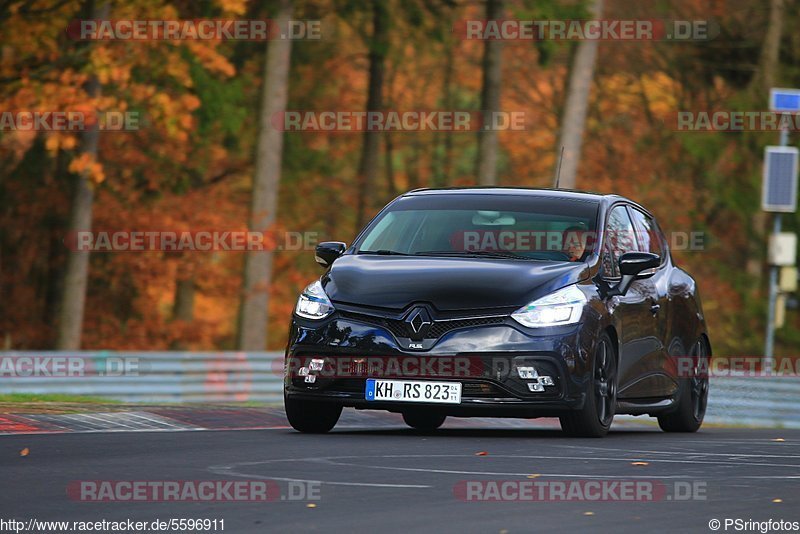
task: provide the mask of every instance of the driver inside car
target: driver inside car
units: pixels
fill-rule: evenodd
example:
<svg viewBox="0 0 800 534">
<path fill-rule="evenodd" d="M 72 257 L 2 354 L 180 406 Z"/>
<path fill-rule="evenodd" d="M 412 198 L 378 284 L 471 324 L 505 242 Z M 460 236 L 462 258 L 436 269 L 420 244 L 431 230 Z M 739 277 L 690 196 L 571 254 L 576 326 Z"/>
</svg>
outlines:
<svg viewBox="0 0 800 534">
<path fill-rule="evenodd" d="M 562 249 L 572 262 L 582 261 L 586 251 L 587 239 L 586 230 L 579 226 L 572 226 L 563 231 L 562 236 Z"/>
</svg>

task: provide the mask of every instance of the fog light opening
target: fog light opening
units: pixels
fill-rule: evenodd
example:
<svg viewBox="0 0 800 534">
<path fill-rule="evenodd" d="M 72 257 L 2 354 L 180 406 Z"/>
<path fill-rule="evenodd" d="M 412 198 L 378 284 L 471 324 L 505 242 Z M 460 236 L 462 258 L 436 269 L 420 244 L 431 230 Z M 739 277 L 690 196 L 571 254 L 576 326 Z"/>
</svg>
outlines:
<svg viewBox="0 0 800 534">
<path fill-rule="evenodd" d="M 526 384 L 530 392 L 545 392 L 545 386 L 554 386 L 554 382 L 551 376 L 540 376 L 534 366 L 518 366 L 517 371 L 519 378 L 523 380 L 531 380 Z"/>
<path fill-rule="evenodd" d="M 525 380 L 537 379 L 539 376 L 537 370 L 532 366 L 525 366 L 523 367 L 517 367 L 518 377 Z"/>
</svg>

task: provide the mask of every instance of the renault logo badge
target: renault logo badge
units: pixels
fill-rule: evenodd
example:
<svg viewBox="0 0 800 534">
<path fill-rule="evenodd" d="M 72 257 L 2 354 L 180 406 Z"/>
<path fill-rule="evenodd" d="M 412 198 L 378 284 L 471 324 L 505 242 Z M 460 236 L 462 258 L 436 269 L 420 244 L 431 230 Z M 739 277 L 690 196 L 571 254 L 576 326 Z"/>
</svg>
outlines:
<svg viewBox="0 0 800 534">
<path fill-rule="evenodd" d="M 425 308 L 421 307 L 417 307 L 412 310 L 405 319 L 409 332 L 409 338 L 416 340 L 422 340 L 425 336 L 433 323 L 431 316 Z"/>
</svg>

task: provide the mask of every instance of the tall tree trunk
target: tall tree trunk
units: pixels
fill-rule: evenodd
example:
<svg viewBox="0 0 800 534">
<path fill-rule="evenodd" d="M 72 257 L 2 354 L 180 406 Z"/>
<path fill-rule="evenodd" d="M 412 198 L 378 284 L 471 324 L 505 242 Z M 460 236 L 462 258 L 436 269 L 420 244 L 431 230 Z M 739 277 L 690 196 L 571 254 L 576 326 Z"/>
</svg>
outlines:
<svg viewBox="0 0 800 534">
<path fill-rule="evenodd" d="M 90 251 L 75 251 L 69 252 L 65 273 L 60 303 L 57 338 L 55 349 L 60 350 L 80 350 L 89 272 Z M 90 231 L 92 224 L 92 211 L 94 192 L 89 172 L 85 171 L 75 177 L 75 186 L 72 200 L 69 227 L 69 232 Z M 98 125 L 96 121 L 82 134 L 79 155 L 89 155 L 92 161 L 97 161 L 99 134 Z M 109 15 L 109 4 L 104 0 L 94 4 L 93 0 L 87 0 L 87 11 L 93 19 L 107 19 Z M 96 76 L 91 76 L 85 86 L 86 95 L 93 100 L 100 96 L 101 86 Z"/>
<path fill-rule="evenodd" d="M 388 196 L 394 198 L 397 194 L 397 190 L 394 166 L 393 157 L 394 159 L 394 147 L 391 133 L 387 132 L 385 134 L 385 149 L 386 181 Z"/>
<path fill-rule="evenodd" d="M 431 177 L 431 187 L 442 187 L 449 184 L 449 173 L 452 163 L 452 144 L 453 132 L 438 132 L 434 133 L 433 170 Z M 454 46 L 451 40 L 447 40 L 444 47 L 445 61 L 443 72 L 442 95 L 441 99 L 444 111 L 454 112 L 452 82 L 454 62 L 453 60 Z"/>
<path fill-rule="evenodd" d="M 502 74 L 502 40 L 489 40 L 484 41 L 483 72 L 481 103 L 481 109 L 487 119 L 493 113 L 499 111 Z M 477 180 L 480 185 L 497 185 L 498 137 L 497 131 L 480 129 L 478 133 L 478 149 L 476 165 Z M 502 19 L 504 11 L 503 0 L 487 0 L 486 7 L 486 20 L 497 20 Z"/>
<path fill-rule="evenodd" d="M 391 132 L 383 132 L 384 144 L 384 160 L 387 197 L 394 198 L 397 194 L 397 187 L 395 167 L 394 139 Z M 393 70 L 387 69 L 384 83 L 387 95 L 384 100 L 389 109 L 393 109 L 395 100 L 393 93 L 394 83 L 397 72 L 396 68 Z"/>
<path fill-rule="evenodd" d="M 751 79 L 750 88 L 759 98 L 766 98 L 770 89 L 775 83 L 779 62 L 779 56 L 785 6 L 785 0 L 770 0 L 770 8 L 769 21 L 765 37 L 761 49 L 758 67 L 755 76 Z"/>
<path fill-rule="evenodd" d="M 382 107 L 382 96 L 384 80 L 385 61 L 388 45 L 387 29 L 388 25 L 388 12 L 383 0 L 372 0 L 372 37 L 369 44 L 369 69 L 368 92 L 366 111 L 379 111 Z M 364 132 L 363 146 L 357 173 L 356 233 L 360 230 L 365 222 L 369 201 L 372 197 L 371 187 L 375 184 L 378 172 L 380 144 L 380 132 L 368 130 Z"/>
<path fill-rule="evenodd" d="M 271 230 L 276 219 L 283 147 L 283 132 L 271 126 L 271 118 L 277 113 L 284 112 L 287 106 L 291 48 L 291 39 L 269 41 L 265 64 L 259 130 L 255 162 L 249 231 L 266 232 Z M 273 259 L 273 251 L 248 251 L 245 256 L 243 283 L 237 344 L 240 350 L 251 351 L 265 350 L 267 346 L 267 328 L 270 284 Z M 293 13 L 293 0 L 281 0 L 274 21 L 282 28 L 287 27 Z"/>
<path fill-rule="evenodd" d="M 192 322 L 194 318 L 194 305 L 196 286 L 196 280 L 193 268 L 185 269 L 179 265 L 176 277 L 176 284 L 174 297 L 173 314 L 173 319 L 185 322 Z"/>
<path fill-rule="evenodd" d="M 444 87 L 445 110 L 454 111 L 455 103 L 452 82 L 454 71 L 455 57 L 454 59 L 456 45 L 449 41 L 447 48 L 447 57 L 446 61 Z M 450 134 L 444 136 L 444 144 L 441 186 L 450 186 L 452 182 L 453 151 L 454 148 L 453 143 L 454 135 Z"/>
<path fill-rule="evenodd" d="M 558 157 L 556 162 L 553 183 L 563 188 L 572 189 L 576 187 L 576 179 L 578 167 L 580 160 L 590 93 L 593 78 L 598 46 L 598 40 L 584 40 L 579 43 L 576 52 L 570 74 L 567 96 L 563 115 L 561 133 L 557 150 Z M 603 0 L 593 0 L 591 10 L 592 18 L 597 21 L 602 17 L 603 5 Z M 559 168 L 560 162 L 560 176 L 555 176 Z M 563 159 L 559 156 L 563 146 Z"/>
<path fill-rule="evenodd" d="M 183 261 L 177 266 L 176 281 L 173 309 L 173 319 L 185 323 L 191 323 L 194 318 L 194 306 L 196 287 L 196 280 L 194 272 L 194 266 L 184 264 Z M 186 339 L 177 338 L 172 341 L 170 345 L 170 350 L 188 350 L 189 346 Z"/>
<path fill-rule="evenodd" d="M 761 51 L 757 70 L 750 83 L 749 90 L 756 102 L 766 99 L 770 89 L 774 85 L 778 74 L 780 46 L 785 8 L 785 0 L 771 0 L 769 20 L 767 30 Z M 746 272 L 760 282 L 763 274 L 763 258 L 762 247 L 768 219 L 767 214 L 759 210 L 750 217 L 754 236 L 750 243 L 748 258 L 746 265 Z M 755 292 L 760 288 L 760 284 L 756 283 L 752 286 Z"/>
<path fill-rule="evenodd" d="M 407 187 L 411 190 L 421 187 L 420 165 L 421 167 L 421 154 L 419 137 L 416 136 L 412 138 L 410 145 L 410 150 L 405 160 L 405 167 L 407 179 Z"/>
</svg>

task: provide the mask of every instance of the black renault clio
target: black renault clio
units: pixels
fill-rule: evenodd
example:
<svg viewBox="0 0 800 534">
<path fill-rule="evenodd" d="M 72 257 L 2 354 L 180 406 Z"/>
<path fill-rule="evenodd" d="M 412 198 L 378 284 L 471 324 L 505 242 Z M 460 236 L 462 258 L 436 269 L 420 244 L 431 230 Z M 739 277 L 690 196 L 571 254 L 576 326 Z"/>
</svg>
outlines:
<svg viewBox="0 0 800 534">
<path fill-rule="evenodd" d="M 654 415 L 664 431 L 693 432 L 701 426 L 706 406 L 709 380 L 700 370 L 712 353 L 695 280 L 672 262 L 667 240 L 651 214 L 640 205 L 621 196 L 559 190 L 506 188 L 418 189 L 399 197 L 383 208 L 349 246 L 339 242 L 320 243 L 314 254 L 326 272 L 301 293 L 292 318 L 285 362 L 284 401 L 289 424 L 301 432 L 326 432 L 334 427 L 344 407 L 398 411 L 410 427 L 431 432 L 448 417 L 559 417 L 564 432 L 576 436 L 604 436 L 616 414 Z"/>
</svg>

